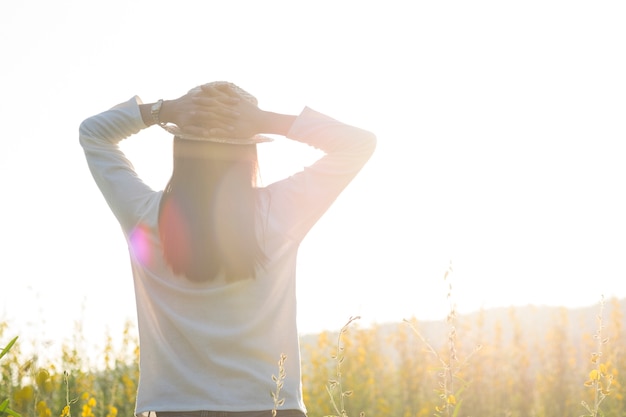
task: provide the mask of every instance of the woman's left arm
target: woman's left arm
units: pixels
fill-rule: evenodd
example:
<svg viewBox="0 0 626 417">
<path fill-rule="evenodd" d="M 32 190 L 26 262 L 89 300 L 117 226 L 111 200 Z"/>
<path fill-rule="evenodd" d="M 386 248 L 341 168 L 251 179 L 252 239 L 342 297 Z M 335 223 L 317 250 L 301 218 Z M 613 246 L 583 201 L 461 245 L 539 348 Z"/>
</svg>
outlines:
<svg viewBox="0 0 626 417">
<path fill-rule="evenodd" d="M 273 184 L 267 187 L 268 192 L 272 194 L 272 208 L 276 216 L 281 219 L 284 228 L 283 232 L 295 239 L 302 239 L 364 166 L 374 152 L 376 145 L 376 136 L 370 132 L 338 121 L 306 107 L 292 124 L 286 135 L 287 138 L 310 145 L 324 152 L 323 156 L 314 163 L 288 178 Z"/>
</svg>

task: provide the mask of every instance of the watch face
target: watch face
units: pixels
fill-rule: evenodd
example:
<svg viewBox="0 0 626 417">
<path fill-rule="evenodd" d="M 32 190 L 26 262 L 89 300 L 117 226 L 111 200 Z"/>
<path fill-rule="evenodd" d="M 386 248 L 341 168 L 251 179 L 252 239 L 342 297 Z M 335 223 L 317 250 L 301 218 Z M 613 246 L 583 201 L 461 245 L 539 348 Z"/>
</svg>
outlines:
<svg viewBox="0 0 626 417">
<path fill-rule="evenodd" d="M 155 104 L 152 105 L 151 110 L 151 115 L 155 123 L 160 123 L 159 119 L 159 115 L 162 103 L 162 100 L 160 100 L 155 103 Z"/>
</svg>

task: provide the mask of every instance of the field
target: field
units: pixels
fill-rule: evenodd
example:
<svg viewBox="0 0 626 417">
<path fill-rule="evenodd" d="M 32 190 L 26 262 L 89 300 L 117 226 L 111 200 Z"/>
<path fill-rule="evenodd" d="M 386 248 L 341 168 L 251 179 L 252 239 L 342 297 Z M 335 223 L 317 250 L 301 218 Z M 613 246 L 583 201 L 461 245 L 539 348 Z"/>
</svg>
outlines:
<svg viewBox="0 0 626 417">
<path fill-rule="evenodd" d="M 351 318 L 340 331 L 301 336 L 305 400 L 311 417 L 334 416 L 384 416 L 405 417 L 438 416 L 509 416 L 513 417 L 626 416 L 622 375 L 626 372 L 624 303 L 616 299 L 602 300 L 594 307 L 577 310 L 531 306 L 478 312 L 467 316 L 457 316 L 452 302 L 447 319 L 440 322 L 420 322 L 413 320 L 361 328 L 358 318 Z M 0 325 L 0 344 L 7 346 L 0 361 L 1 376 L 0 399 L 5 413 L 27 417 L 111 417 L 132 415 L 138 375 L 138 346 L 133 325 L 129 322 L 116 347 L 111 336 L 107 336 L 102 351 L 95 356 L 82 350 L 80 335 L 64 344 L 61 357 L 44 364 L 38 355 L 25 355 L 20 348 L 20 339 L 12 346 L 8 345 L 15 335 L 9 335 L 6 325 Z M 275 403 L 279 405 L 280 393 L 278 389 Z M 273 400 L 268 392 L 269 409 Z M 277 357 L 277 376 L 281 366 Z"/>
</svg>

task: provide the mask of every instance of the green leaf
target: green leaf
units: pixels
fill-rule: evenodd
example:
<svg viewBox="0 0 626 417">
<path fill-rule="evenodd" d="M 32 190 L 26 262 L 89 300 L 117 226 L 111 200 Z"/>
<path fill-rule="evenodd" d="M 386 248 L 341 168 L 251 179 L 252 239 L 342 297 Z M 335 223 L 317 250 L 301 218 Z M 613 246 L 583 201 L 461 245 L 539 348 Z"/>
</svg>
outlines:
<svg viewBox="0 0 626 417">
<path fill-rule="evenodd" d="M 13 417 L 23 417 L 18 413 L 9 408 L 8 408 L 3 412 L 5 413 L 12 416 Z"/>
<path fill-rule="evenodd" d="M 456 405 L 453 412 L 453 417 L 458 417 L 460 411 L 461 403 L 464 401 L 460 400 L 459 400 Z"/>
<path fill-rule="evenodd" d="M 8 345 L 4 348 L 0 354 L 0 358 L 1 358 L 6 355 L 13 345 L 14 345 L 18 338 L 18 336 L 17 336 L 11 340 Z"/>
<path fill-rule="evenodd" d="M 8 407 L 9 399 L 5 399 L 0 405 L 0 416 L 7 414 L 14 417 L 21 417 L 21 415 Z"/>
</svg>

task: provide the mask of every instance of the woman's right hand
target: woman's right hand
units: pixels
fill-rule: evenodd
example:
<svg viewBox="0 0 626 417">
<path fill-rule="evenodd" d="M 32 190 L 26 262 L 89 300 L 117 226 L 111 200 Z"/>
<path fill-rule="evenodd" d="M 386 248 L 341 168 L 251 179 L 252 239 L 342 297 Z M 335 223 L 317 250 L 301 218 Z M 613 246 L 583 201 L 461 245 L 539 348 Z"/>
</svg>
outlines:
<svg viewBox="0 0 626 417">
<path fill-rule="evenodd" d="M 264 133 L 264 120 L 265 112 L 258 107 L 256 99 L 244 90 L 233 84 L 226 83 L 217 85 L 217 87 L 212 84 L 207 84 L 200 87 L 211 96 L 215 90 L 237 101 L 232 103 L 230 108 L 236 113 L 235 117 L 229 120 L 231 129 L 227 133 L 229 137 L 238 138 L 250 138 L 257 134 Z"/>
<path fill-rule="evenodd" d="M 184 132 L 197 136 L 217 136 L 221 135 L 232 136 L 237 121 L 240 115 L 236 108 L 241 99 L 235 95 L 231 94 L 229 89 L 222 85 L 207 87 L 197 87 L 191 90 L 186 94 L 177 99 L 164 101 L 162 105 L 160 116 L 161 122 L 175 124 Z"/>
</svg>

